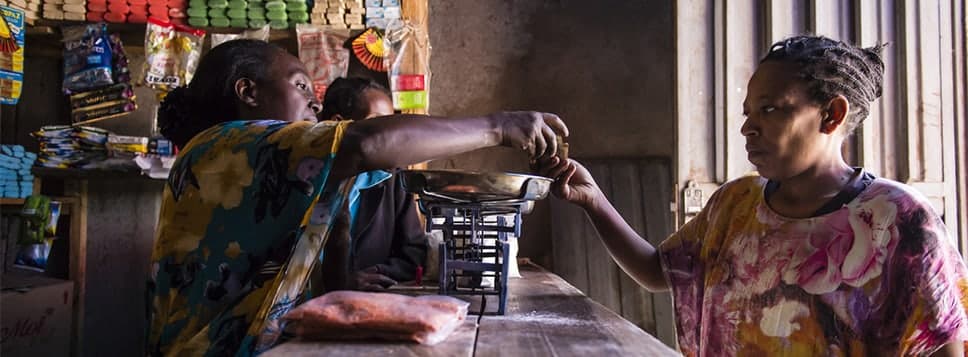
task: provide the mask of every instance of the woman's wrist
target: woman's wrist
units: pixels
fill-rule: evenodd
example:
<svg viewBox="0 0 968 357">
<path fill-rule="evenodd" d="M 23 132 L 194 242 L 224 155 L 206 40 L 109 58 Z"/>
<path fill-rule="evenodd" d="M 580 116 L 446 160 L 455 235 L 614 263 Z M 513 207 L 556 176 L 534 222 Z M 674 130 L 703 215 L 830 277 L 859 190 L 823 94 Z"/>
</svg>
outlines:
<svg viewBox="0 0 968 357">
<path fill-rule="evenodd" d="M 603 208 L 608 202 L 607 198 L 601 190 L 596 189 L 594 194 L 592 195 L 586 200 L 579 205 L 585 210 L 589 212 L 601 212 Z"/>
</svg>

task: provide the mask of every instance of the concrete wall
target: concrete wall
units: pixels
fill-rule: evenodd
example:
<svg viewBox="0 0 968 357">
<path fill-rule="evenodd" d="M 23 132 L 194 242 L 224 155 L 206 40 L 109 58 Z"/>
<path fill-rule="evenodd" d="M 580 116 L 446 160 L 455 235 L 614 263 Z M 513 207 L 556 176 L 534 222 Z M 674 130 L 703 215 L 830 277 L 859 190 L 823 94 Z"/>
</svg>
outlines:
<svg viewBox="0 0 968 357">
<path fill-rule="evenodd" d="M 671 157 L 674 152 L 674 68 L 673 3 L 669 1 L 498 0 L 462 1 L 430 0 L 430 30 L 432 53 L 431 113 L 439 115 L 473 115 L 505 110 L 539 110 L 560 114 L 571 130 L 570 144 L 571 156 L 581 158 L 603 158 L 656 156 Z M 431 162 L 431 167 L 524 172 L 528 170 L 526 157 L 512 150 L 496 148 Z M 550 219 L 547 202 L 539 202 L 534 212 L 526 218 L 520 253 L 548 266 L 552 266 L 550 248 Z"/>
</svg>

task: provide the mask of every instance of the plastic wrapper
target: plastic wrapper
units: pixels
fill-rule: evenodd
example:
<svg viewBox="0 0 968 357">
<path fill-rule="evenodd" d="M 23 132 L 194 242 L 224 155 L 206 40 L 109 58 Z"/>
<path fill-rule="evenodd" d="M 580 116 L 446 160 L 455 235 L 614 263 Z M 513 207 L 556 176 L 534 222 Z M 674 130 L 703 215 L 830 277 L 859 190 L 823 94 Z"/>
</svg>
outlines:
<svg viewBox="0 0 968 357">
<path fill-rule="evenodd" d="M 334 291 L 309 301 L 297 307 L 281 318 L 287 322 L 286 331 L 307 340 L 380 339 L 398 341 L 411 341 L 427 345 L 434 345 L 444 340 L 463 323 L 466 317 L 469 303 L 448 296 L 427 296 L 413 297 L 396 294 L 347 291 Z"/>
<path fill-rule="evenodd" d="M 268 25 L 265 25 L 260 28 L 247 30 L 239 34 L 212 34 L 211 43 L 211 49 L 227 41 L 239 39 L 251 39 L 264 41 L 268 41 L 270 29 Z"/>
<path fill-rule="evenodd" d="M 107 158 L 106 144 L 109 136 L 109 132 L 97 128 L 81 126 L 45 126 L 31 135 L 39 140 L 40 150 L 36 162 L 37 166 L 59 168 L 83 168 Z"/>
<path fill-rule="evenodd" d="M 116 33 L 112 33 L 109 37 L 111 45 L 112 53 L 114 82 L 119 84 L 126 83 L 130 83 L 131 77 L 127 56 L 124 50 L 120 35 Z"/>
<path fill-rule="evenodd" d="M 143 80 L 146 85 L 157 90 L 169 91 L 175 88 L 187 85 L 191 80 L 198 63 L 205 34 L 204 31 L 170 23 L 151 18 L 148 21 L 145 39 L 145 46 L 146 56 L 143 74 Z"/>
<path fill-rule="evenodd" d="M 346 76 L 348 71 L 350 55 L 349 50 L 343 47 L 343 43 L 349 38 L 336 32 L 327 31 L 317 26 L 306 24 L 297 24 L 296 29 L 297 34 L 299 59 L 305 64 L 311 78 L 317 98 L 322 98 L 328 86 L 337 78 Z"/>
<path fill-rule="evenodd" d="M 63 41 L 64 45 L 63 56 L 64 70 L 63 89 L 64 93 L 68 94 L 90 90 L 96 88 L 114 84 L 113 69 L 113 54 L 105 23 L 98 23 L 79 26 L 72 26 L 63 28 Z"/>
<path fill-rule="evenodd" d="M 128 99 L 122 99 L 115 101 L 102 103 L 93 107 L 82 108 L 73 110 L 71 115 L 73 123 L 77 124 L 110 118 L 128 114 L 137 109 L 136 103 Z"/>
<path fill-rule="evenodd" d="M 406 21 L 394 20 L 388 24 L 383 42 L 385 53 L 384 61 L 388 73 L 394 108 L 399 110 L 429 109 L 429 93 L 431 72 L 429 66 L 429 54 L 431 50 L 427 34 Z"/>
<path fill-rule="evenodd" d="M 22 10 L 4 6 L 0 6 L 0 104 L 17 104 L 21 95 L 23 83 L 24 41 L 24 14 Z"/>
<path fill-rule="evenodd" d="M 92 91 L 76 94 L 70 96 L 70 103 L 72 111 L 73 110 L 98 105 L 104 103 L 125 99 L 133 101 L 136 99 L 133 88 L 128 84 L 118 84 L 113 86 L 94 91 Z"/>
</svg>

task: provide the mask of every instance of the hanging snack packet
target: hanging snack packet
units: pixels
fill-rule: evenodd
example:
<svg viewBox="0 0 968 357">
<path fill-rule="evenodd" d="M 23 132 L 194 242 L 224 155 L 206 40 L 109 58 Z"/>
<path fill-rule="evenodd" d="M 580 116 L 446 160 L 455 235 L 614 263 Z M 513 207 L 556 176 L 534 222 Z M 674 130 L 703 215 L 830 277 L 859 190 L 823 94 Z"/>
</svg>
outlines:
<svg viewBox="0 0 968 357">
<path fill-rule="evenodd" d="M 19 9 L 4 6 L 0 6 L 0 104 L 17 104 L 21 95 L 23 80 L 24 42 L 24 11 Z"/>
<path fill-rule="evenodd" d="M 65 94 L 75 93 L 113 84 L 112 59 L 112 52 L 105 22 L 78 26 L 72 26 L 63 28 L 63 37 L 64 49 L 63 53 L 64 65 L 64 71 L 63 90 Z"/>
<path fill-rule="evenodd" d="M 131 77 L 128 63 L 128 59 L 124 50 L 119 33 L 114 33 L 110 35 L 113 60 L 113 71 L 115 83 L 130 83 Z"/>
<path fill-rule="evenodd" d="M 429 106 L 428 94 L 430 77 L 429 58 L 430 49 L 429 38 L 425 32 L 405 21 L 393 20 L 388 25 L 384 41 L 384 47 L 386 54 L 384 61 L 387 69 L 394 108 L 400 110 L 426 110 Z"/>
<path fill-rule="evenodd" d="M 318 99 L 322 98 L 329 84 L 337 78 L 346 76 L 348 71 L 350 54 L 348 49 L 344 48 L 343 43 L 349 38 L 338 33 L 326 31 L 311 24 L 297 24 L 296 28 L 298 43 L 298 51 L 299 59 L 305 64 L 314 86 L 314 91 Z"/>
<path fill-rule="evenodd" d="M 204 31 L 170 23 L 153 18 L 148 18 L 145 46 L 146 55 L 143 80 L 146 85 L 157 90 L 169 91 L 175 88 L 187 85 L 191 80 L 201 54 L 201 47 L 205 35 Z"/>
</svg>

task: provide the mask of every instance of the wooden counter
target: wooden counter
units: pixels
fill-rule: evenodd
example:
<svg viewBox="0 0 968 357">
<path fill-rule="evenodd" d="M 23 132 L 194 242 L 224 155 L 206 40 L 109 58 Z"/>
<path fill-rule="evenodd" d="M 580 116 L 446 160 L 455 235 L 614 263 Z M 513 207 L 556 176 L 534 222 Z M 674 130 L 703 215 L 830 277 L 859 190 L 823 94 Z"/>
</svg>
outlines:
<svg viewBox="0 0 968 357">
<path fill-rule="evenodd" d="M 293 341 L 282 344 L 264 354 L 266 356 L 580 356 L 584 357 L 621 356 L 679 356 L 677 352 L 618 315 L 590 299 L 558 276 L 534 265 L 521 266 L 522 279 L 511 279 L 507 310 L 505 316 L 485 315 L 469 315 L 465 324 L 446 340 L 435 346 L 426 346 L 414 344 L 376 342 L 311 342 Z"/>
</svg>

